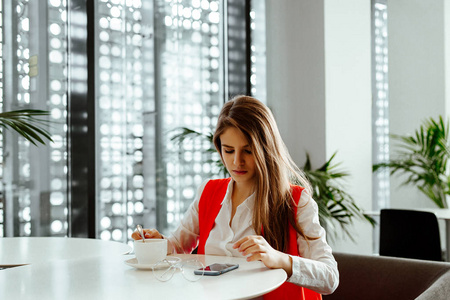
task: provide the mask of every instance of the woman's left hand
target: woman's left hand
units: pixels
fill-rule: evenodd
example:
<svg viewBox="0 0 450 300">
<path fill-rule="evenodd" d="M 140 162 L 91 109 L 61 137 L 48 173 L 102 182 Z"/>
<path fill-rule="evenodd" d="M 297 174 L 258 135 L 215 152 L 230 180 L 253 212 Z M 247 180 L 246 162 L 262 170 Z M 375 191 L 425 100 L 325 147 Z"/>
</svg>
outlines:
<svg viewBox="0 0 450 300">
<path fill-rule="evenodd" d="M 241 255 L 247 256 L 247 261 L 254 261 L 259 260 L 263 262 L 266 267 L 271 268 L 280 268 L 284 269 L 287 273 L 289 278 L 292 273 L 292 260 L 290 256 L 286 254 L 271 247 L 269 243 L 261 236 L 254 235 L 252 236 L 248 236 L 241 239 L 234 244 L 233 248 L 237 249 L 243 254 Z"/>
</svg>

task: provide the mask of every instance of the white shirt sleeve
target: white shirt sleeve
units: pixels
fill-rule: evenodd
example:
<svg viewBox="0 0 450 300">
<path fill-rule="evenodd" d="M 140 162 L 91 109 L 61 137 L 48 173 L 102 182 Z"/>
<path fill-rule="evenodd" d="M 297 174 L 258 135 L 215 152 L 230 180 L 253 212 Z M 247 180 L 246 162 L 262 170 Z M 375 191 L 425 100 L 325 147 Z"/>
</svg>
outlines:
<svg viewBox="0 0 450 300">
<path fill-rule="evenodd" d="M 170 237 L 165 237 L 168 241 L 168 254 L 179 253 L 190 253 L 197 247 L 199 235 L 199 216 L 198 211 L 200 198 L 205 187 L 208 181 L 209 180 L 205 180 L 199 188 L 196 197 L 186 212 L 177 229 L 172 233 Z"/>
<path fill-rule="evenodd" d="M 326 240 L 326 232 L 319 222 L 317 203 L 305 192 L 302 192 L 298 207 L 297 216 L 297 222 L 303 230 L 306 235 L 310 237 L 318 237 L 318 239 L 309 241 L 309 243 L 299 235 L 297 235 L 297 241 L 300 257 L 295 256 L 291 256 L 293 262 L 292 275 L 287 281 L 312 290 L 322 294 L 331 294 L 337 288 L 339 281 L 339 273 L 337 267 L 337 263 L 332 254 L 332 250 Z"/>
</svg>

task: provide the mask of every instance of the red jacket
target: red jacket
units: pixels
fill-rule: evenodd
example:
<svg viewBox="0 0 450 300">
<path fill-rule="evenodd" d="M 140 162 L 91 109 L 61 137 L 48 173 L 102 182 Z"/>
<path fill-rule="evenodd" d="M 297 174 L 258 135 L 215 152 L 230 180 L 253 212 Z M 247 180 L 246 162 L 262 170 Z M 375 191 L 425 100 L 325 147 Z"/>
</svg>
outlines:
<svg viewBox="0 0 450 300">
<path fill-rule="evenodd" d="M 225 196 L 231 178 L 225 179 L 210 180 L 206 185 L 201 196 L 199 203 L 199 243 L 197 253 L 200 254 L 205 254 L 205 245 L 211 230 L 214 226 L 215 220 L 221 208 L 221 204 Z M 291 283 L 285 282 L 280 287 L 264 296 L 264 299 L 272 299 L 276 300 L 281 299 L 291 299 L 314 300 L 322 299 L 321 295 L 315 292 Z M 287 254 L 299 256 L 297 241 L 297 232 L 290 224 L 289 229 L 289 242 Z M 292 186 L 293 190 L 292 192 L 295 203 L 298 204 L 303 188 L 298 186 Z M 295 206 L 294 213 L 297 214 L 297 206 Z"/>
</svg>

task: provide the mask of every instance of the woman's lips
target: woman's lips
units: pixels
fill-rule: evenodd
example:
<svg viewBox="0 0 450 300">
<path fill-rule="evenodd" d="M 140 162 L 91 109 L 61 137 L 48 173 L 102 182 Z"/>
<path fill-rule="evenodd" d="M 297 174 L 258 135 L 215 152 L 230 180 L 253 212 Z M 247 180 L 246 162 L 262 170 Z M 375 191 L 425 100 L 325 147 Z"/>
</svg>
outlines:
<svg viewBox="0 0 450 300">
<path fill-rule="evenodd" d="M 241 170 L 233 170 L 233 173 L 237 175 L 243 175 L 247 173 L 247 171 Z"/>
</svg>

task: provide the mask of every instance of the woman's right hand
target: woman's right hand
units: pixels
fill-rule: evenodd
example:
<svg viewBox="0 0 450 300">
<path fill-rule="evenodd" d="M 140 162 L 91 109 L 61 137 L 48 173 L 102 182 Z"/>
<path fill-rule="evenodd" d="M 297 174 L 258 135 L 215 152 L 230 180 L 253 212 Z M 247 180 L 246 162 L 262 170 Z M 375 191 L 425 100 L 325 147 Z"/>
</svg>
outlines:
<svg viewBox="0 0 450 300">
<path fill-rule="evenodd" d="M 163 236 L 155 229 L 143 229 L 145 238 L 148 239 L 163 239 Z M 136 232 L 133 232 L 131 237 L 135 240 L 141 240 L 142 238 L 138 231 L 134 231 Z"/>
</svg>

